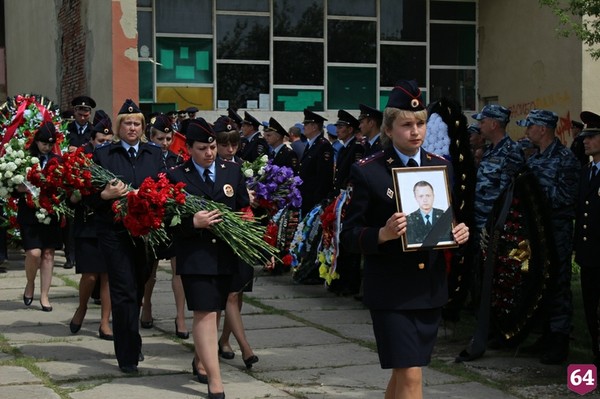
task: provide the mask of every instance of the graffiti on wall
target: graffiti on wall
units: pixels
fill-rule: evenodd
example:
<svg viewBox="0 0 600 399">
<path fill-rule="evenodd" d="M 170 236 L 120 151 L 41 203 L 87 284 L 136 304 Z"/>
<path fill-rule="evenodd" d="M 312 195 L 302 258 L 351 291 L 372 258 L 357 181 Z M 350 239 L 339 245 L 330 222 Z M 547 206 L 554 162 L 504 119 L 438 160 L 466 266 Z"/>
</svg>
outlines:
<svg viewBox="0 0 600 399">
<path fill-rule="evenodd" d="M 555 132 L 557 136 L 563 144 L 568 145 L 572 142 L 573 138 L 571 131 L 571 119 L 570 110 L 572 95 L 567 91 L 550 94 L 530 101 L 509 105 L 508 107 L 511 111 L 511 120 L 525 119 L 528 113 L 533 109 L 542 109 L 553 110 L 559 114 L 559 120 Z M 557 112 L 556 109 L 567 109 L 566 111 Z"/>
</svg>

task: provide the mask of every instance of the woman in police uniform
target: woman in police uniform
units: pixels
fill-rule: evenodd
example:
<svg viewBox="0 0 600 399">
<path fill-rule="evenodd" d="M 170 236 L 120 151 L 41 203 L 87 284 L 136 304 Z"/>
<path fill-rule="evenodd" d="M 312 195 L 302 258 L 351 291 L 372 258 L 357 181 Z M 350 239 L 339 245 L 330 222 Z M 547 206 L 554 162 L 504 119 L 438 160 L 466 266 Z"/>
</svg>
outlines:
<svg viewBox="0 0 600 399">
<path fill-rule="evenodd" d="M 382 368 L 393 370 L 387 387 L 385 399 L 422 397 L 422 367 L 429 363 L 436 337 L 442 308 L 447 299 L 445 267 L 442 253 L 437 251 L 423 251 L 403 252 L 400 238 L 406 231 L 406 214 L 397 211 L 391 168 L 410 166 L 449 165 L 447 161 L 420 148 L 425 138 L 425 125 L 427 114 L 415 81 L 401 81 L 393 88 L 384 116 L 384 133 L 382 137 L 385 150 L 352 166 L 350 180 L 352 193 L 341 235 L 342 244 L 346 249 L 364 254 L 364 302 L 370 310 L 380 361 Z M 453 229 L 454 238 L 460 245 L 468 240 L 468 229 L 462 222 Z"/>
<path fill-rule="evenodd" d="M 144 241 L 140 238 L 132 238 L 121 222 L 114 222 L 114 215 L 111 208 L 113 202 L 126 195 L 130 188 L 138 188 L 146 177 L 157 177 L 160 172 L 164 172 L 161 149 L 144 141 L 145 119 L 140 109 L 132 100 L 127 99 L 121 108 L 115 122 L 116 136 L 112 143 L 101 146 L 95 150 L 93 159 L 96 164 L 114 173 L 121 180 L 116 180 L 106 185 L 102 192 L 88 199 L 95 209 L 99 247 L 106 259 L 112 309 L 114 346 L 119 368 L 126 373 L 136 373 L 138 362 L 144 359 L 141 350 L 142 343 L 138 323 L 141 301 L 144 291 L 144 286 L 151 270 L 146 254 Z"/>
<path fill-rule="evenodd" d="M 25 251 L 25 268 L 27 283 L 23 296 L 24 305 L 28 306 L 32 303 L 34 294 L 35 282 L 38 268 L 40 272 L 40 305 L 42 310 L 47 312 L 52 311 L 48 296 L 52 278 L 55 249 L 62 249 L 62 244 L 58 219 L 54 216 L 50 217 L 50 222 L 47 224 L 39 221 L 36 215 L 36 209 L 31 207 L 27 203 L 25 194 L 28 190 L 22 183 L 18 189 L 19 195 L 17 220 L 21 229 L 22 244 Z M 53 147 L 56 143 L 56 132 L 55 127 L 52 123 L 48 122 L 40 126 L 29 149 L 32 155 L 40 159 L 40 165 L 42 169 L 46 166 L 51 159 L 59 157 L 51 152 Z"/>
<path fill-rule="evenodd" d="M 200 381 L 208 383 L 208 397 L 214 399 L 225 398 L 219 365 L 218 354 L 218 315 L 225 307 L 232 283 L 232 278 L 238 267 L 238 258 L 229 245 L 218 238 L 211 231 L 211 227 L 221 221 L 219 211 L 200 211 L 190 217 L 183 218 L 180 224 L 173 228 L 173 240 L 177 264 L 177 272 L 181 277 L 189 310 L 193 311 L 194 316 L 192 334 L 195 346 L 195 356 L 192 363 L 194 373 L 198 374 Z M 217 145 L 213 129 L 203 118 L 193 120 L 189 125 L 186 134 L 188 151 L 191 157 L 186 163 L 167 172 L 171 182 L 186 182 L 186 191 L 226 205 L 235 211 L 249 205 L 249 197 L 244 177 L 238 164 L 216 159 Z M 206 377 L 200 379 L 203 367 L 206 371 Z"/>
</svg>

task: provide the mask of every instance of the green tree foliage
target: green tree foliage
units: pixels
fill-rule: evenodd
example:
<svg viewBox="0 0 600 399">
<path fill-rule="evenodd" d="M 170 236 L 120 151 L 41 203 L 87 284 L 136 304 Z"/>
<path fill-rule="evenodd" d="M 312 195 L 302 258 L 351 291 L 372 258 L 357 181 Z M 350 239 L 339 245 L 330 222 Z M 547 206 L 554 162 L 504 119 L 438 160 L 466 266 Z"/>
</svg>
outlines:
<svg viewBox="0 0 600 399">
<path fill-rule="evenodd" d="M 559 18 L 559 25 L 557 29 L 558 34 L 565 37 L 574 35 L 580 39 L 590 47 L 590 55 L 595 59 L 600 59 L 600 48 L 597 47 L 600 42 L 600 0 L 539 0 L 541 4 L 550 8 Z"/>
</svg>

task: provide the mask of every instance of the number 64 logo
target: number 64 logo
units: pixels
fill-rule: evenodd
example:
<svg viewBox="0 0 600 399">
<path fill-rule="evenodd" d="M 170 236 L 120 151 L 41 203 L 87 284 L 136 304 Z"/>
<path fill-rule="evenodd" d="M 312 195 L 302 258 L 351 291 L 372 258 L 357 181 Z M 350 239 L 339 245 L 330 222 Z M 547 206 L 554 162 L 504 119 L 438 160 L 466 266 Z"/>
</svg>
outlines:
<svg viewBox="0 0 600 399">
<path fill-rule="evenodd" d="M 597 370 L 595 365 L 591 364 L 570 364 L 567 370 L 568 388 L 572 391 L 582 395 L 586 394 L 596 389 L 597 385 Z"/>
</svg>

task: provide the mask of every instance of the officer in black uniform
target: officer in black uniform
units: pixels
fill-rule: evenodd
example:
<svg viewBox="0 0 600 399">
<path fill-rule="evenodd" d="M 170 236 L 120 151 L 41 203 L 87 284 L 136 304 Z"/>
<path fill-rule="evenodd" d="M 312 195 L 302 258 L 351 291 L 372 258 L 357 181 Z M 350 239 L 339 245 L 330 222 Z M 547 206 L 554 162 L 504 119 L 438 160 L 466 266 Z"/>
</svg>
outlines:
<svg viewBox="0 0 600 399">
<path fill-rule="evenodd" d="M 126 373 L 137 372 L 138 361 L 143 360 L 138 322 L 144 287 L 150 271 L 150 265 L 147 258 L 143 239 L 131 237 L 121 222 L 115 222 L 111 207 L 113 202 L 126 195 L 129 186 L 137 189 L 146 177 L 156 177 L 160 173 L 165 171 L 161 149 L 154 145 L 144 142 L 145 121 L 143 113 L 133 101 L 128 98 L 122 106 L 116 119 L 117 136 L 113 142 L 97 148 L 94 153 L 94 163 L 114 173 L 120 179 L 109 184 L 98 194 L 90 196 L 89 201 L 95 209 L 99 247 L 106 258 L 112 308 L 114 345 L 116 357 L 121 370 Z"/>
<path fill-rule="evenodd" d="M 363 104 L 358 105 L 361 113 L 358 119 L 359 121 L 359 127 L 363 137 L 366 150 L 365 157 L 376 153 L 382 149 L 380 137 L 381 133 L 381 126 L 383 118 L 383 114 L 381 111 Z"/>
<path fill-rule="evenodd" d="M 69 145 L 69 151 L 73 151 L 77 148 L 88 143 L 90 140 L 91 129 L 93 125 L 90 122 L 91 110 L 96 107 L 96 103 L 92 98 L 85 96 L 78 96 L 72 100 L 71 104 L 74 109 L 74 120 L 68 124 L 67 129 L 68 130 L 67 137 Z"/>
<path fill-rule="evenodd" d="M 288 167 L 293 170 L 294 174 L 298 175 L 299 162 L 296 154 L 289 146 L 285 145 L 283 141 L 285 136 L 288 136 L 288 132 L 284 129 L 278 121 L 271 117 L 269 121 L 269 126 L 264 131 L 264 136 L 266 141 L 270 148 L 269 155 L 269 159 L 272 159 L 272 164 L 275 165 Z"/>
<path fill-rule="evenodd" d="M 300 161 L 300 170 L 299 175 L 303 182 L 299 187 L 300 192 L 302 196 L 302 217 L 308 214 L 313 207 L 330 195 L 333 187 L 334 161 L 332 144 L 323 136 L 323 124 L 326 119 L 320 115 L 305 108 L 304 113 L 304 133 L 308 140 L 302 159 Z"/>
<path fill-rule="evenodd" d="M 150 131 L 150 135 L 151 141 L 160 147 L 162 151 L 163 160 L 166 168 L 171 168 L 183 163 L 183 158 L 168 149 L 173 139 L 174 132 L 171 121 L 166 115 L 160 114 L 155 118 Z"/>
<path fill-rule="evenodd" d="M 194 106 L 191 106 L 185 109 L 186 114 L 187 112 L 188 119 L 194 119 L 196 118 L 196 114 L 199 110 L 198 108 Z"/>
<path fill-rule="evenodd" d="M 364 157 L 365 153 L 365 148 L 363 144 L 356 139 L 356 135 L 360 132 L 359 126 L 359 122 L 355 117 L 345 110 L 338 110 L 338 119 L 335 124 L 339 140 L 343 141 L 343 146 L 340 150 L 337 159 L 334 178 L 334 194 L 338 194 L 340 189 L 345 189 L 347 184 L 350 173 L 350 168 L 353 163 Z"/>
<path fill-rule="evenodd" d="M 576 212 L 574 241 L 575 261 L 580 267 L 581 286 L 584 311 L 587 325 L 591 340 L 591 347 L 595 365 L 600 368 L 600 317 L 598 311 L 600 304 L 600 265 L 597 258 L 600 244 L 600 193 L 600 174 L 598 170 L 600 166 L 600 115 L 585 110 L 581 115 L 582 120 L 587 124 L 581 135 L 586 156 L 591 156 L 593 160 L 583 167 L 580 176 L 580 185 Z"/>
<path fill-rule="evenodd" d="M 267 154 L 268 150 L 268 145 L 258 130 L 258 129 L 261 124 L 257 119 L 245 111 L 244 114 L 244 118 L 241 123 L 242 137 L 240 147 L 236 155 L 246 161 L 251 162 L 255 161 L 260 156 Z"/>
</svg>

